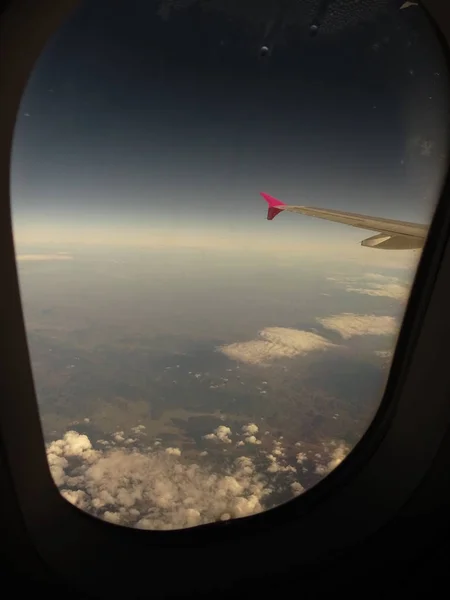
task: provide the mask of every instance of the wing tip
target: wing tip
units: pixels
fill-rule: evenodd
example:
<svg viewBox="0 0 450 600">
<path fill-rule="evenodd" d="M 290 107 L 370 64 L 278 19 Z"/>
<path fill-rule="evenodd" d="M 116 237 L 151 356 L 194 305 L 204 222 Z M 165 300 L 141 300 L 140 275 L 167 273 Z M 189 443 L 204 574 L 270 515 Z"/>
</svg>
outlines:
<svg viewBox="0 0 450 600">
<path fill-rule="evenodd" d="M 266 201 L 271 207 L 274 206 L 283 206 L 286 204 L 285 203 L 270 195 L 264 192 L 260 192 L 260 194 Z"/>
</svg>

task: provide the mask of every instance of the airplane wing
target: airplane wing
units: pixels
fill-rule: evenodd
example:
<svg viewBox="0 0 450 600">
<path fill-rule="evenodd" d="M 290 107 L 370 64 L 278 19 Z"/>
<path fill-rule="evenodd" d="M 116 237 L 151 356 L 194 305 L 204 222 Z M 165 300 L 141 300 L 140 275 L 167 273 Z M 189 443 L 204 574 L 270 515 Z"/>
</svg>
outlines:
<svg viewBox="0 0 450 600">
<path fill-rule="evenodd" d="M 267 219 L 271 220 L 282 211 L 301 213 L 305 215 L 345 224 L 362 229 L 377 232 L 374 236 L 365 239 L 361 242 L 362 246 L 391 250 L 398 249 L 416 249 L 423 248 L 429 227 L 425 225 L 362 215 L 355 213 L 301 206 L 288 205 L 265 193 L 261 192 L 261 196 L 268 202 L 268 210 Z"/>
</svg>

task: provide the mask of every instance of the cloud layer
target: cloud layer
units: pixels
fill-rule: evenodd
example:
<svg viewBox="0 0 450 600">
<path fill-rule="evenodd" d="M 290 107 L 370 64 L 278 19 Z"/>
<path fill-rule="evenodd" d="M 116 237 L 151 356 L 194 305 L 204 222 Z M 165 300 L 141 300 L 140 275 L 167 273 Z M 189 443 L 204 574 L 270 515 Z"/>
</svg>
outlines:
<svg viewBox="0 0 450 600">
<path fill-rule="evenodd" d="M 385 297 L 404 302 L 408 300 L 411 286 L 410 282 L 406 283 L 398 278 L 375 273 L 367 273 L 361 276 L 345 277 L 331 277 L 327 279 L 333 281 L 338 285 L 346 290 L 346 291 L 376 297 Z"/>
<path fill-rule="evenodd" d="M 117 448 L 106 450 L 95 450 L 87 436 L 69 430 L 63 438 L 49 445 L 47 453 L 52 474 L 64 497 L 79 507 L 112 522 L 152 529 L 167 529 L 182 528 L 217 520 L 240 517 L 260 512 L 263 508 L 261 502 L 271 491 L 256 471 L 253 461 L 245 456 L 237 457 L 221 475 L 214 473 L 205 466 L 180 460 L 181 449 L 152 449 L 145 453 L 124 448 Z"/>
<path fill-rule="evenodd" d="M 236 360 L 260 366 L 269 366 L 274 360 L 282 358 L 291 358 L 311 352 L 325 350 L 335 347 L 335 345 L 323 337 L 317 334 L 305 331 L 295 329 L 278 327 L 271 327 L 263 329 L 259 333 L 259 338 L 253 340 L 221 346 L 218 349 L 230 358 Z"/>
<path fill-rule="evenodd" d="M 18 262 L 31 261 L 56 261 L 73 260 L 73 256 L 65 253 L 57 253 L 53 254 L 20 254 L 16 255 L 16 259 Z"/>
<path fill-rule="evenodd" d="M 98 440 L 95 448 L 88 436 L 69 430 L 62 438 L 47 445 L 47 456 L 52 475 L 63 496 L 79 508 L 113 523 L 139 528 L 160 530 L 185 528 L 201 524 L 255 514 L 274 505 L 269 496 L 274 492 L 284 491 L 292 498 L 305 491 L 299 477 L 305 472 L 304 461 L 296 460 L 294 452 L 289 459 L 280 440 L 267 440 L 265 451 L 258 445 L 245 446 L 253 449 L 252 456 L 240 455 L 221 459 L 219 468 L 213 469 L 207 452 L 200 452 L 194 460 L 191 451 L 188 459 L 180 448 L 169 447 L 164 450 L 159 441 L 140 449 L 126 447 L 124 442 L 117 446 L 117 436 L 112 435 L 109 440 Z M 315 465 L 315 474 L 326 475 L 350 450 L 344 445 L 333 443 L 334 448 Z M 232 435 L 231 429 L 225 426 L 216 428 L 213 436 L 207 438 L 229 446 Z M 257 425 L 249 422 L 235 435 L 260 441 L 256 436 L 259 432 Z"/>
<path fill-rule="evenodd" d="M 392 359 L 393 355 L 393 350 L 377 350 L 379 351 L 375 351 L 375 354 L 381 358 L 386 359 Z"/>
<path fill-rule="evenodd" d="M 389 316 L 365 315 L 360 315 L 352 313 L 343 313 L 338 315 L 333 315 L 329 317 L 316 319 L 322 326 L 328 329 L 335 331 L 340 334 L 343 339 L 349 339 L 354 336 L 371 335 L 389 335 L 393 336 L 397 334 L 399 327 L 397 318 Z"/>
</svg>

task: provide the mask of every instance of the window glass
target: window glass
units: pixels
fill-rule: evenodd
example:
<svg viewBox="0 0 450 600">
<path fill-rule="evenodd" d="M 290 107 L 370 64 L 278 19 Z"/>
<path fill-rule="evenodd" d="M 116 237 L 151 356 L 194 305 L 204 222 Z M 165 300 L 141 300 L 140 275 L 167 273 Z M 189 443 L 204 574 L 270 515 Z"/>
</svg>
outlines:
<svg viewBox="0 0 450 600">
<path fill-rule="evenodd" d="M 31 360 L 51 473 L 63 496 L 78 507 L 112 523 L 147 529 L 175 529 L 255 514 L 287 502 L 313 486 L 341 462 L 365 433 L 379 406 L 416 267 L 447 167 L 448 82 L 442 50 L 424 12 L 416 3 L 381 0 L 238 1 L 212 0 L 100 0 L 83 2 L 49 41 L 31 76 L 16 120 L 11 182 L 16 253 Z"/>
</svg>

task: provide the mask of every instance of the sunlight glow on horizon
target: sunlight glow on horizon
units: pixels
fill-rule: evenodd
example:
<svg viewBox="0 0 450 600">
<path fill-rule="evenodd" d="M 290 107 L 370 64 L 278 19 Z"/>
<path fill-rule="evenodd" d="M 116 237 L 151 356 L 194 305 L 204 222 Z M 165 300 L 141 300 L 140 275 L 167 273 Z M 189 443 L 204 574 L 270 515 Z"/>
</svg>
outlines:
<svg viewBox="0 0 450 600">
<path fill-rule="evenodd" d="M 258 232 L 232 231 L 218 229 L 211 233 L 207 233 L 203 230 L 183 228 L 175 229 L 152 229 L 137 231 L 133 228 L 121 227 L 108 228 L 38 227 L 31 225 L 27 227 L 14 227 L 14 235 L 18 260 L 25 260 L 23 256 L 30 257 L 36 255 L 56 256 L 58 260 L 63 260 L 65 255 L 61 251 L 70 249 L 70 255 L 76 258 L 76 250 L 96 252 L 109 249 L 114 253 L 128 250 L 135 251 L 143 250 L 147 251 L 180 252 L 194 250 L 225 254 L 231 257 L 241 254 L 258 262 L 259 260 L 280 261 L 284 263 L 311 261 L 323 263 L 344 261 L 382 268 L 398 268 L 413 269 L 416 265 L 421 253 L 410 251 L 390 251 L 361 247 L 360 241 L 371 233 L 342 226 L 336 226 L 336 238 L 330 238 L 325 235 L 318 237 L 314 230 L 305 235 L 304 231 L 299 232 L 298 237 L 262 234 Z M 43 247 L 50 249 L 45 252 L 37 251 Z"/>
</svg>

